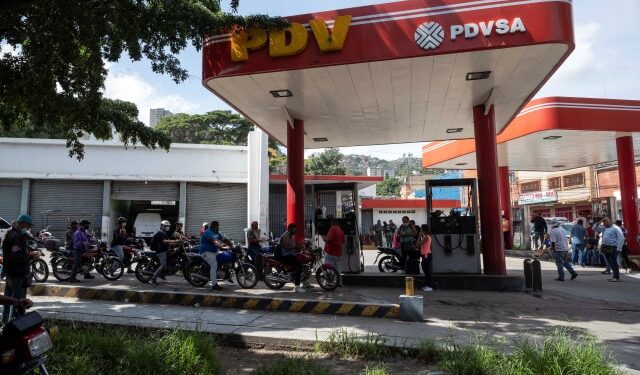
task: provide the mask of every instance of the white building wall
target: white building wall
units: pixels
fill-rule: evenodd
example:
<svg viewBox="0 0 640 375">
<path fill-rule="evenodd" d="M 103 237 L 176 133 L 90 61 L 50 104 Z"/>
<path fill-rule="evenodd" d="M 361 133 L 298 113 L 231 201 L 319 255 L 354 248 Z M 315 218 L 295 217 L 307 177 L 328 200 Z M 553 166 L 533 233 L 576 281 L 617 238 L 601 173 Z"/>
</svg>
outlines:
<svg viewBox="0 0 640 375">
<path fill-rule="evenodd" d="M 247 148 L 243 146 L 232 146 L 181 144 L 173 144 L 169 152 L 160 149 L 150 150 L 140 145 L 126 147 L 118 142 L 85 141 L 85 158 L 80 162 L 74 158 L 69 158 L 65 140 L 6 138 L 0 138 L 0 178 L 111 180 L 178 181 L 232 183 L 247 183 Z"/>
</svg>

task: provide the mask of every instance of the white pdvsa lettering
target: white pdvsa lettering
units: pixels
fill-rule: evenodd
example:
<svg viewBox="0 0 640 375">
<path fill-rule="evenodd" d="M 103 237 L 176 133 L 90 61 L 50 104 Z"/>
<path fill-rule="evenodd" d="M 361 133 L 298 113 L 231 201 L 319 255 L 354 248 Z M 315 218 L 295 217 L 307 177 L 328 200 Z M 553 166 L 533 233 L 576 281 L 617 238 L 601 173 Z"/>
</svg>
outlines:
<svg viewBox="0 0 640 375">
<path fill-rule="evenodd" d="M 486 37 L 490 37 L 494 31 L 499 35 L 512 34 L 519 32 L 526 32 L 526 28 L 521 18 L 517 17 L 510 22 L 506 19 L 501 19 L 493 21 L 474 23 L 469 23 L 462 25 L 451 25 L 450 30 L 451 40 L 456 40 L 458 37 L 463 35 L 466 40 L 477 36 L 481 33 Z"/>
</svg>

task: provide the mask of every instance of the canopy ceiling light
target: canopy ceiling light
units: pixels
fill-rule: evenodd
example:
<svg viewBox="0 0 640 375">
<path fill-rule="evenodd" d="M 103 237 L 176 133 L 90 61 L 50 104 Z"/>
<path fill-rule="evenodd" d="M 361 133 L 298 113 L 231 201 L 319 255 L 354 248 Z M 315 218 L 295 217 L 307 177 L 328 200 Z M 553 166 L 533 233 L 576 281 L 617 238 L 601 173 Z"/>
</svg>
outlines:
<svg viewBox="0 0 640 375">
<path fill-rule="evenodd" d="M 282 89 L 284 90 L 274 90 L 270 91 L 271 95 L 276 98 L 292 97 L 293 95 L 291 91 L 287 89 Z"/>
<path fill-rule="evenodd" d="M 482 80 L 487 79 L 491 76 L 491 71 L 482 71 L 480 72 L 471 72 L 467 73 L 466 78 L 467 81 Z"/>
<path fill-rule="evenodd" d="M 563 136 L 554 135 L 553 136 L 549 136 L 542 138 L 545 140 L 555 140 L 560 138 Z"/>
<path fill-rule="evenodd" d="M 463 128 L 448 128 L 446 131 L 446 133 L 458 133 L 463 131 Z"/>
<path fill-rule="evenodd" d="M 563 164 L 559 164 L 561 165 L 555 165 L 551 167 L 553 168 L 563 168 L 567 166 Z"/>
<path fill-rule="evenodd" d="M 313 141 L 318 142 L 327 142 L 328 140 L 328 138 L 324 137 L 315 137 L 314 136 Z"/>
<path fill-rule="evenodd" d="M 460 162 L 462 163 L 456 163 L 455 165 L 459 166 L 463 166 L 469 164 L 465 162 Z"/>
</svg>

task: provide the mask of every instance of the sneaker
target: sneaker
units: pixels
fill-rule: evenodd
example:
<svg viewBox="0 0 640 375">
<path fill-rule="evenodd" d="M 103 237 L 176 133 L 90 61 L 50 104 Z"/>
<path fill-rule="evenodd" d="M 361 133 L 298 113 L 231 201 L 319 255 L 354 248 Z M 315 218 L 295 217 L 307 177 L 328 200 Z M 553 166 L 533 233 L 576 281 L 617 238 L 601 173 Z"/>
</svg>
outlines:
<svg viewBox="0 0 640 375">
<path fill-rule="evenodd" d="M 607 280 L 610 282 L 620 282 L 620 279 L 618 278 L 611 278 Z"/>
<path fill-rule="evenodd" d="M 219 291 L 223 290 L 222 286 L 220 286 L 220 285 L 216 283 L 217 284 L 213 285 L 211 289 L 215 291 Z"/>
<path fill-rule="evenodd" d="M 571 276 L 571 280 L 573 280 L 579 276 L 577 275 L 579 274 L 575 273 Z"/>
<path fill-rule="evenodd" d="M 557 281 L 564 281 L 564 279 L 559 278 L 557 278 L 553 280 Z"/>
<path fill-rule="evenodd" d="M 299 286 L 294 286 L 293 291 L 294 292 L 306 292 L 306 291 L 303 287 Z"/>
<path fill-rule="evenodd" d="M 611 274 L 611 272 L 606 271 L 602 271 L 601 274 Z"/>
<path fill-rule="evenodd" d="M 85 274 L 84 277 L 84 279 L 95 279 L 95 276 L 89 274 Z"/>
<path fill-rule="evenodd" d="M 149 282 L 155 285 L 159 285 L 156 279 L 153 279 Z"/>
<path fill-rule="evenodd" d="M 432 291 L 434 290 L 430 287 L 426 286 L 422 288 L 423 291 L 428 292 Z"/>
</svg>

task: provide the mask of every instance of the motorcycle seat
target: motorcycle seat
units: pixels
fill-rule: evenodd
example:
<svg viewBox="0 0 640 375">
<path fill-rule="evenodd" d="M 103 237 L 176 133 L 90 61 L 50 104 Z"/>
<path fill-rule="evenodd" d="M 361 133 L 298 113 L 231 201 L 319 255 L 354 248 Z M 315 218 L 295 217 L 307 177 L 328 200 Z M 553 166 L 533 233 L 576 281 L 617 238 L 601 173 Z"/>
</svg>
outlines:
<svg viewBox="0 0 640 375">
<path fill-rule="evenodd" d="M 99 254 L 98 253 L 97 251 L 87 251 L 83 253 L 82 252 L 82 257 L 85 258 L 90 258 L 95 256 Z"/>
</svg>

